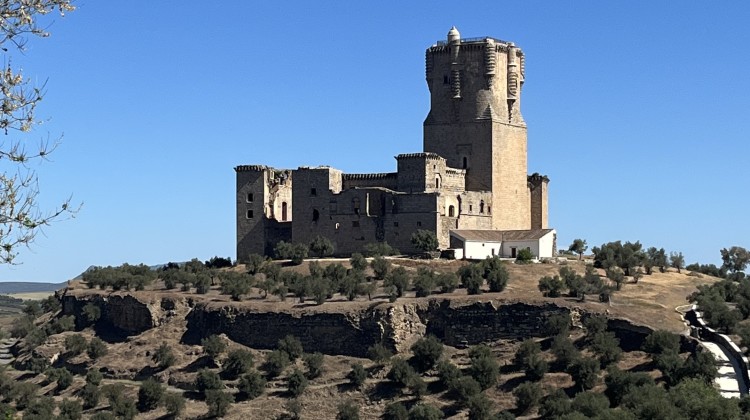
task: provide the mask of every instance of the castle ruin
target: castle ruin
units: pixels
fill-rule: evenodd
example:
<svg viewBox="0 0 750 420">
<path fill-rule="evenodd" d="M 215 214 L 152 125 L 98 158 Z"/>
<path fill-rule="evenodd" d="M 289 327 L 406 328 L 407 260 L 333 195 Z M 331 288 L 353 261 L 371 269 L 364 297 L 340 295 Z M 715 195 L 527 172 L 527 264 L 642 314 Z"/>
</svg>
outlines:
<svg viewBox="0 0 750 420">
<path fill-rule="evenodd" d="M 451 232 L 480 231 L 513 232 L 514 237 L 534 238 L 548 233 L 548 177 L 537 174 L 527 175 L 527 129 L 521 113 L 521 95 L 525 77 L 524 52 L 512 43 L 488 37 L 462 39 L 455 27 L 449 31 L 447 41 L 439 41 L 426 50 L 426 81 L 431 94 L 431 108 L 424 122 L 423 152 L 396 155 L 396 172 L 385 173 L 351 174 L 326 166 L 278 169 L 262 165 L 241 165 L 236 167 L 237 193 L 236 197 L 237 259 L 242 263 L 250 253 L 270 255 L 277 242 L 282 241 L 309 244 L 318 234 L 331 240 L 338 256 L 362 251 L 366 244 L 384 241 L 403 252 L 416 252 L 410 240 L 413 233 L 421 229 L 435 232 L 442 250 L 450 248 Z"/>
</svg>

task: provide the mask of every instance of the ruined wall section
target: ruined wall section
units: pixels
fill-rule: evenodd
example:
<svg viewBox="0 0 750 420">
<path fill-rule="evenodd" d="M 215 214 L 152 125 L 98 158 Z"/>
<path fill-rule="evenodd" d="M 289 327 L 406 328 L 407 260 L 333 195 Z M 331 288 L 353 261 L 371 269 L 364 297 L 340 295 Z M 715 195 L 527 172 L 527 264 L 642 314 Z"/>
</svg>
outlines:
<svg viewBox="0 0 750 420">
<path fill-rule="evenodd" d="M 528 185 L 530 197 L 531 225 L 531 229 L 548 229 L 548 189 L 549 177 L 540 175 L 536 173 L 533 174 L 528 176 Z"/>
<path fill-rule="evenodd" d="M 398 189 L 398 173 L 373 173 L 369 174 L 342 174 L 343 183 L 342 188 L 344 190 L 352 188 L 360 188 L 377 187 L 389 189 L 394 191 Z"/>
<path fill-rule="evenodd" d="M 246 262 L 248 255 L 252 253 L 269 256 L 278 241 L 291 239 L 292 202 L 292 170 L 280 170 L 262 165 L 243 165 L 235 168 L 236 174 L 236 214 L 237 258 L 240 263 Z"/>
</svg>

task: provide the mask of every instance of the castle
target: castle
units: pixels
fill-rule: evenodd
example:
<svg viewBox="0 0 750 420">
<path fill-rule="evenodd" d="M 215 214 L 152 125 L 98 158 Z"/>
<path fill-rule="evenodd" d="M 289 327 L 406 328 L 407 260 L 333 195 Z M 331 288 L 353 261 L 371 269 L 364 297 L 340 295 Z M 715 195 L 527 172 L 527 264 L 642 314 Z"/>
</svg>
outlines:
<svg viewBox="0 0 750 420">
<path fill-rule="evenodd" d="M 423 152 L 396 155 L 397 171 L 388 173 L 348 174 L 327 166 L 278 169 L 262 165 L 243 165 L 235 167 L 237 187 L 236 204 L 237 258 L 242 263 L 250 253 L 270 255 L 278 240 L 309 244 L 318 234 L 333 241 L 337 256 L 361 252 L 366 244 L 384 241 L 403 252 L 416 252 L 410 240 L 413 233 L 421 229 L 435 232 L 441 249 L 464 248 L 458 255 L 464 257 L 469 241 L 486 248 L 486 254 L 515 257 L 517 247 L 502 247 L 503 242 L 525 245 L 536 240 L 535 255 L 542 258 L 554 255 L 554 230 L 548 229 L 548 177 L 537 174 L 527 175 L 527 129 L 521 113 L 521 93 L 525 78 L 524 52 L 512 43 L 488 37 L 462 39 L 454 26 L 448 33 L 447 41 L 439 41 L 426 50 L 426 80 L 431 96 L 431 108 L 424 122 Z"/>
</svg>

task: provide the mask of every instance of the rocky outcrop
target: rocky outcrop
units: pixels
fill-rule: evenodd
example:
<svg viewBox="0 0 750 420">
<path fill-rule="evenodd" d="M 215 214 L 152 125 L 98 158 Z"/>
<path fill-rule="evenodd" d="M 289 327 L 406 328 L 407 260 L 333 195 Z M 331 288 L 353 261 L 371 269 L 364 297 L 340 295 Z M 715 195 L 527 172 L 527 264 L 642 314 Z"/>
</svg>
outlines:
<svg viewBox="0 0 750 420">
<path fill-rule="evenodd" d="M 137 294 L 123 293 L 115 293 L 105 294 L 93 292 L 89 293 L 65 293 L 62 297 L 62 315 L 74 315 L 77 329 L 93 324 L 89 320 L 83 309 L 85 305 L 92 304 L 100 309 L 100 318 L 95 322 L 95 326 L 102 330 L 108 330 L 109 334 L 126 336 L 136 335 L 159 325 L 159 320 L 162 315 L 161 303 L 153 301 Z"/>
<path fill-rule="evenodd" d="M 156 326 L 182 305 L 188 310 L 186 331 L 182 341 L 189 343 L 199 343 L 201 338 L 214 334 L 224 334 L 233 341 L 258 349 L 274 349 L 281 338 L 291 334 L 301 340 L 306 351 L 335 355 L 366 357 L 368 348 L 379 342 L 397 352 L 406 350 L 421 337 L 431 333 L 448 345 L 476 344 L 501 339 L 521 339 L 544 336 L 543 326 L 549 317 L 561 314 L 577 319 L 591 315 L 577 307 L 571 308 L 548 302 L 533 303 L 501 300 L 489 300 L 479 297 L 456 300 L 439 298 L 419 299 L 406 299 L 392 303 L 352 303 L 344 310 L 334 310 L 328 305 L 282 309 L 269 304 L 263 309 L 246 302 L 187 301 L 179 297 L 168 298 L 136 293 L 116 293 L 106 294 L 92 292 L 63 295 L 63 313 L 75 315 L 78 328 L 90 325 L 81 309 L 88 303 L 96 304 L 101 310 L 101 319 L 94 325 L 99 331 L 113 329 L 125 336 L 138 334 Z M 611 319 L 608 325 L 628 348 L 637 348 L 653 329 L 622 319 Z"/>
</svg>

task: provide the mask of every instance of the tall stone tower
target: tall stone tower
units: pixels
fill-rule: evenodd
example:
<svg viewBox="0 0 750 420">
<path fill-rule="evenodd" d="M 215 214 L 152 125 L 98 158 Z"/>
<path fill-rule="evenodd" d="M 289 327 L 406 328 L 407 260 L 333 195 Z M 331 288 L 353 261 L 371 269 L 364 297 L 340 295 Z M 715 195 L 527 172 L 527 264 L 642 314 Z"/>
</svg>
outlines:
<svg viewBox="0 0 750 420">
<path fill-rule="evenodd" d="M 426 50 L 426 79 L 431 95 L 431 109 L 424 123 L 424 151 L 436 153 L 445 158 L 449 167 L 466 169 L 466 189 L 470 191 L 492 191 L 492 229 L 510 230 L 531 228 L 530 196 L 527 177 L 527 128 L 520 111 L 522 86 L 524 82 L 524 53 L 512 43 L 487 37 L 462 39 L 454 26 L 449 32 L 447 41 L 440 41 Z"/>
</svg>

